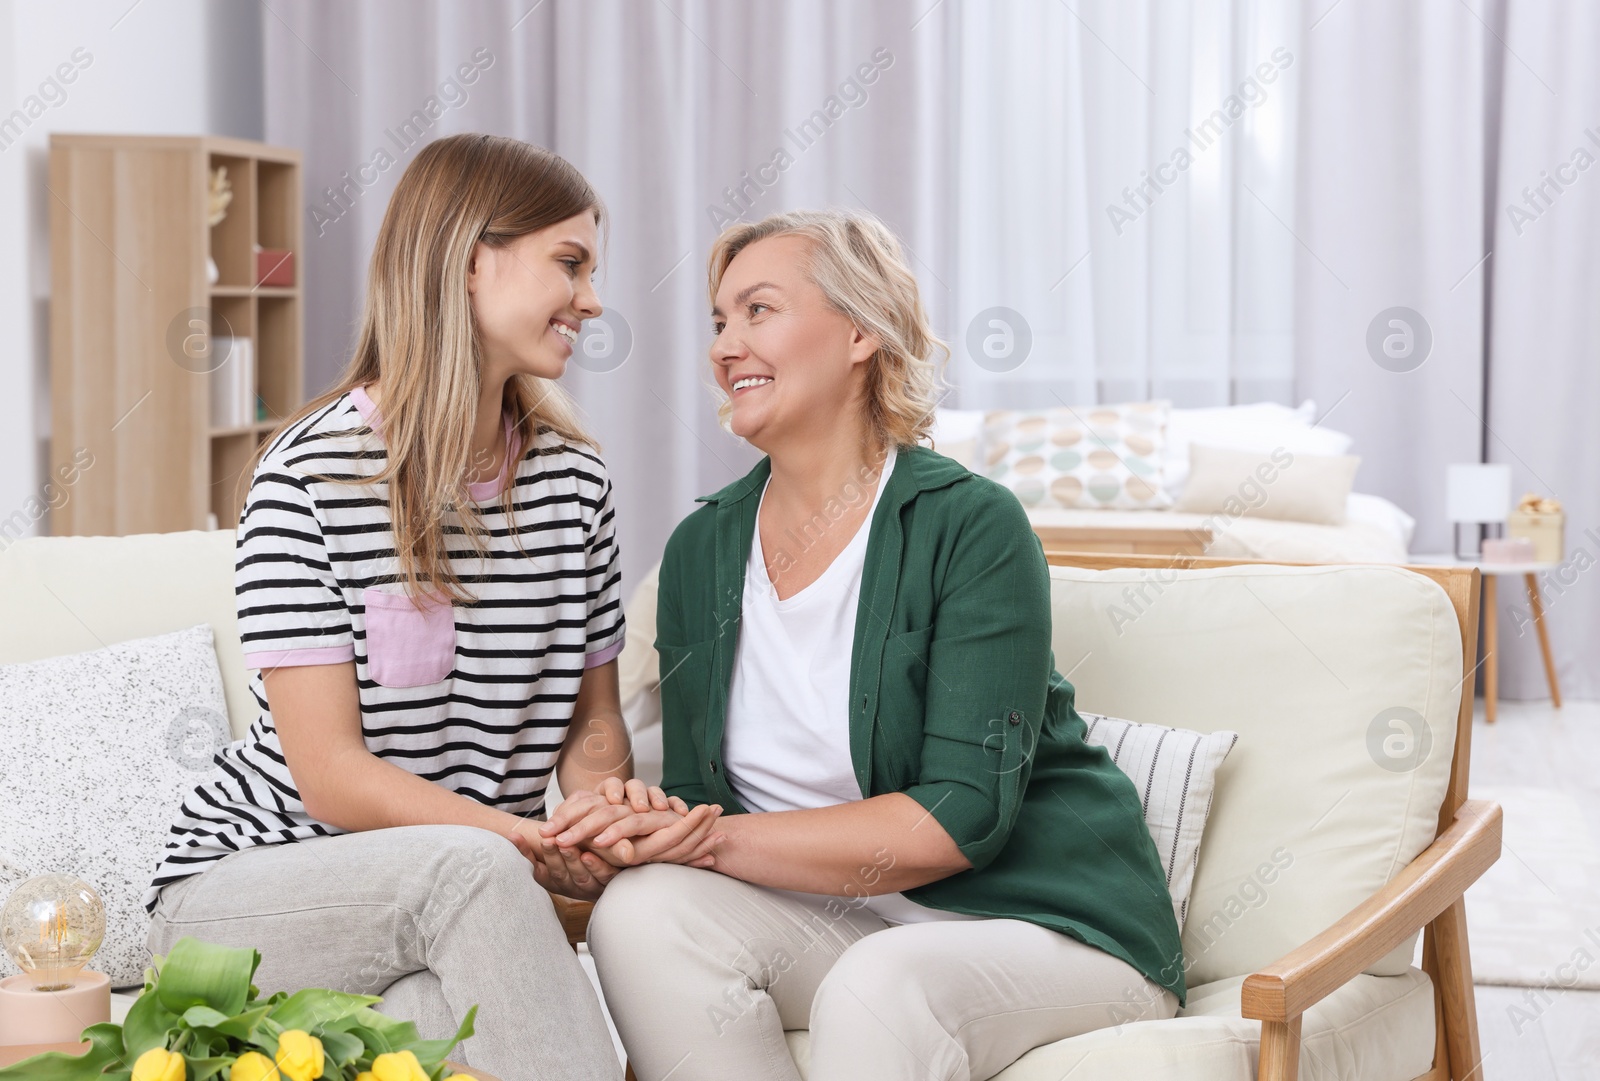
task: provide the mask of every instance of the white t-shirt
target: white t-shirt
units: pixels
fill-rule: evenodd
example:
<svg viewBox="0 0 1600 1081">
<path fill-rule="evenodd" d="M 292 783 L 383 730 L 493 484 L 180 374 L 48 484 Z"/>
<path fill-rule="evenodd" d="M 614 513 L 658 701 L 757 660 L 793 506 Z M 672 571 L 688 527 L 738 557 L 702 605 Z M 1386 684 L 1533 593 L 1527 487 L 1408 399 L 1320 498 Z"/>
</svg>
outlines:
<svg viewBox="0 0 1600 1081">
<path fill-rule="evenodd" d="M 850 672 L 858 604 L 870 527 L 886 478 L 892 473 L 897 455 L 891 447 L 865 519 L 843 549 L 816 580 L 782 601 L 768 575 L 759 527 L 755 531 L 745 577 L 740 628 L 724 731 L 723 759 L 729 783 L 747 810 L 763 812 L 825 807 L 863 798 L 851 759 L 848 703 Z M 897 892 L 865 898 L 865 906 L 880 917 L 899 923 L 972 918 L 919 905 Z M 795 549 L 820 540 L 820 533 L 812 530 L 788 537 Z M 860 883 L 849 899 L 859 901 L 868 884 Z"/>
</svg>

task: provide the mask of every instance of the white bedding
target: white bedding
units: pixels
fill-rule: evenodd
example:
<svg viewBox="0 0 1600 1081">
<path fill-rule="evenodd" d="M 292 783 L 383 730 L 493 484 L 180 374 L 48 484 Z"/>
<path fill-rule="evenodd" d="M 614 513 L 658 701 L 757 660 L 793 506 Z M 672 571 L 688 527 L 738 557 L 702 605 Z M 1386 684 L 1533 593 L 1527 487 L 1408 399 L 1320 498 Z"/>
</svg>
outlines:
<svg viewBox="0 0 1600 1081">
<path fill-rule="evenodd" d="M 1205 554 L 1221 558 L 1244 558 L 1299 562 L 1405 562 L 1415 521 L 1392 502 L 1374 495 L 1352 493 L 1347 499 L 1345 524 L 1335 526 L 1243 516 L 1229 524 L 1224 517 L 1161 511 L 1124 511 L 1052 508 L 1029 510 L 1030 521 L 1041 526 L 1132 526 L 1144 528 L 1169 528 L 1180 532 L 1212 522 L 1214 537 Z"/>
</svg>

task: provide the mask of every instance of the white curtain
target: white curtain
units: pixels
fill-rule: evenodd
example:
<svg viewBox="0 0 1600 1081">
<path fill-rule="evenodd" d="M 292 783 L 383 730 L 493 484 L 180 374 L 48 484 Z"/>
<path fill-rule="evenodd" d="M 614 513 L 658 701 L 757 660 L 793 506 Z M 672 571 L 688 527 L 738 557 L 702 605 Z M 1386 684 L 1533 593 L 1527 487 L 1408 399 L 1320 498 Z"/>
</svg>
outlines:
<svg viewBox="0 0 1600 1081">
<path fill-rule="evenodd" d="M 1269 399 L 1289 402 L 1293 389 L 1293 236 L 1283 223 L 1294 219 L 1299 14 L 1295 4 L 1197 0 L 1188 4 L 1126 3 L 968 4 L 961 7 L 956 269 L 958 378 L 961 404 L 1012 407 L 1167 397 L 1183 407 Z"/>
<path fill-rule="evenodd" d="M 1498 105 L 1498 167 L 1491 204 L 1492 289 L 1484 459 L 1512 466 L 1515 496 L 1531 491 L 1561 499 L 1566 516 L 1566 565 L 1540 577 L 1562 692 L 1569 698 L 1600 698 L 1600 676 L 1593 662 L 1600 640 L 1600 461 L 1594 431 L 1600 388 L 1600 306 L 1594 292 L 1598 269 L 1594 239 L 1600 235 L 1600 72 L 1592 53 L 1600 37 L 1600 7 L 1590 3 L 1552 4 L 1511 0 L 1498 23 L 1493 12 L 1479 9 L 1505 43 L 1493 43 L 1493 57 L 1503 70 Z M 1500 589 L 1502 694 L 1511 698 L 1544 698 L 1548 693 L 1522 582 L 1506 577 Z"/>
<path fill-rule="evenodd" d="M 1593 7 L 1514 0 L 1188 0 L 903 0 L 740 3 L 732 0 L 269 1 L 266 24 L 267 138 L 305 148 L 310 202 L 348 175 L 362 182 L 313 229 L 307 254 L 309 390 L 325 384 L 347 355 L 372 241 L 390 190 L 414 149 L 406 119 L 433 100 L 436 117 L 421 138 L 477 129 L 522 137 L 563 153 L 592 180 L 611 212 L 601 291 L 609 317 L 567 377 L 604 448 L 620 497 L 625 574 L 636 581 L 694 499 L 747 469 L 757 455 L 717 428 L 708 383 L 704 256 L 722 223 L 800 206 L 849 205 L 877 212 L 904 238 L 934 323 L 954 348 L 949 404 L 980 408 L 1170 397 L 1182 406 L 1315 397 L 1327 426 L 1350 432 L 1363 461 L 1356 488 L 1390 498 L 1417 518 L 1416 552 L 1448 548 L 1442 485 L 1447 462 L 1511 460 L 1524 487 L 1565 498 L 1575 546 L 1595 513 L 1593 463 L 1577 452 L 1579 403 L 1595 401 L 1592 305 L 1583 303 L 1600 172 L 1585 172 L 1514 239 L 1501 206 L 1570 158 L 1599 118 L 1595 70 L 1582 49 L 1596 39 Z M 1587 576 L 1550 605 L 1558 648 L 1573 660 L 1600 644 L 1600 622 Z M 1506 693 L 1542 694 L 1526 643 L 1505 641 Z M 1399 327 L 1417 348 L 1397 361 L 1374 345 Z M 471 86 L 447 83 L 462 63 L 480 68 Z M 1596 691 L 1587 673 L 1571 672 L 1576 695 Z M 395 156 L 390 168 L 371 167 L 380 146 Z M 1544 381 L 1522 373 L 1554 365 Z"/>
<path fill-rule="evenodd" d="M 1355 488 L 1387 497 L 1418 519 L 1413 552 L 1449 551 L 1452 538 L 1443 514 L 1446 464 L 1479 461 L 1483 405 L 1484 181 L 1491 148 L 1485 140 L 1486 62 L 1493 39 L 1461 0 L 1420 0 L 1406 4 L 1338 3 L 1312 21 L 1303 37 L 1299 131 L 1295 349 L 1297 390 L 1318 400 L 1328 426 L 1354 435 L 1353 452 L 1363 457 Z M 1412 353 L 1391 359 L 1368 343 L 1371 335 L 1412 334 Z"/>
<path fill-rule="evenodd" d="M 305 148 L 312 228 L 307 255 L 308 390 L 327 384 L 348 353 L 370 248 L 391 188 L 420 140 L 472 129 L 505 133 L 548 146 L 575 162 L 607 200 L 611 228 L 601 289 L 611 343 L 631 341 L 631 353 L 586 358 L 568 376 L 604 447 L 624 507 L 622 539 L 631 575 L 646 569 L 693 498 L 749 468 L 755 453 L 719 430 L 707 389 L 704 255 L 721 224 L 798 206 L 851 205 L 879 214 L 904 238 L 934 322 L 953 345 L 951 405 L 1073 404 L 1161 396 L 1196 405 L 1292 396 L 1293 215 L 1298 16 L 1293 4 L 1200 0 L 1188 7 L 1095 0 L 998 4 L 893 0 L 861 4 L 487 0 L 459 3 L 277 0 L 266 9 L 267 138 Z M 463 63 L 475 69 L 472 85 L 447 83 Z M 435 103 L 426 132 L 407 118 Z"/>
</svg>

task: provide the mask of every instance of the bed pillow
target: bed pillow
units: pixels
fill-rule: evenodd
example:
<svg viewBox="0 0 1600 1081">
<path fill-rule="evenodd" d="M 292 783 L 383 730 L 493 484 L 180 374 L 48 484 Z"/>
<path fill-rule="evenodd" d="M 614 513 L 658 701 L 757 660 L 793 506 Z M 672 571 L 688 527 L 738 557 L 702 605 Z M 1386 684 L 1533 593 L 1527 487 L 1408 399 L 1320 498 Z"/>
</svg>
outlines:
<svg viewBox="0 0 1600 1081">
<path fill-rule="evenodd" d="M 983 410 L 966 410 L 941 407 L 936 409 L 934 422 L 924 442 L 937 452 L 953 459 L 970 470 L 977 471 L 979 438 L 983 425 L 985 414 Z"/>
<path fill-rule="evenodd" d="M 1351 448 L 1351 435 L 1312 424 L 1316 404 L 1309 399 L 1295 409 L 1268 401 L 1235 406 L 1171 410 L 1167 431 L 1167 456 L 1163 470 L 1164 485 L 1175 500 L 1181 496 L 1190 472 L 1190 446 L 1195 443 L 1265 453 L 1281 447 L 1294 454 L 1343 455 Z"/>
<path fill-rule="evenodd" d="M 1183 513 L 1226 515 L 1230 521 L 1245 516 L 1331 525 L 1343 524 L 1354 479 L 1361 458 L 1348 455 L 1318 455 L 1290 451 L 1280 447 L 1265 453 L 1195 444 L 1190 447 L 1190 475 L 1175 509 Z"/>
<path fill-rule="evenodd" d="M 1167 509 L 1173 503 L 1163 484 L 1162 468 L 1166 453 L 1166 430 L 1170 402 L 1157 401 L 1122 404 L 1055 408 L 1039 411 L 994 411 L 986 415 L 981 444 L 984 474 L 1010 488 L 1026 508 L 1131 509 Z"/>
<path fill-rule="evenodd" d="M 226 701 L 209 624 L 113 645 L 99 650 L 0 667 L 0 768 L 3 772 L 6 812 L 0 819 L 0 897 L 24 877 L 53 872 L 73 873 L 94 887 L 106 905 L 106 937 L 89 967 L 107 974 L 114 988 L 139 987 L 150 958 L 146 948 L 149 918 L 141 904 L 183 796 L 211 770 L 214 753 L 230 740 Z M 9 959 L 0 958 L 5 973 L 15 972 Z"/>
<path fill-rule="evenodd" d="M 1184 925 L 1204 828 L 1209 815 L 1216 784 L 1216 773 L 1238 740 L 1236 732 L 1218 731 L 1209 734 L 1079 712 L 1087 727 L 1086 742 L 1105 747 L 1118 767 L 1133 780 L 1141 798 L 1145 821 L 1158 850 L 1180 931 Z"/>
</svg>

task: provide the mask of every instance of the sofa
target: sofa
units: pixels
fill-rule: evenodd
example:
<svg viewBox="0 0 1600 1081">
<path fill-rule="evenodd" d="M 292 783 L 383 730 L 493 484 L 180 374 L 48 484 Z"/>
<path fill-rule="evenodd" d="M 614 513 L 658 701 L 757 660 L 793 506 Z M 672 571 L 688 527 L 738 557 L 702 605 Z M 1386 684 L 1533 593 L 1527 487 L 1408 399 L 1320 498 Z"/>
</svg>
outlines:
<svg viewBox="0 0 1600 1081">
<path fill-rule="evenodd" d="M 1479 1060 L 1461 893 L 1499 856 L 1500 810 L 1467 798 L 1472 688 L 1467 672 L 1477 631 L 1476 571 L 1382 565 L 1296 565 L 1186 558 L 1181 569 L 1164 557 L 1082 554 L 1053 557 L 1052 608 L 1054 660 L 1075 686 L 1079 711 L 1206 732 L 1233 730 L 1241 738 L 1218 772 L 1183 932 L 1190 1000 L 1175 1020 L 1121 1025 L 1033 1050 L 993 1081 L 1110 1081 L 1124 1077 L 1230 1079 L 1305 1077 L 1322 1081 L 1468 1078 Z M 630 638 L 619 663 L 640 775 L 659 777 L 659 670 L 654 650 L 655 569 L 636 586 L 627 609 Z M 1414 766 L 1391 760 L 1392 740 L 1424 737 L 1428 746 Z M 798 1030 L 786 1035 L 804 1075 L 809 1036 Z M 1420 959 L 1418 932 L 1425 924 L 1441 955 Z M 1275 1073 L 1263 1059 L 1288 1054 Z"/>
<path fill-rule="evenodd" d="M 1058 668 L 1076 684 L 1081 710 L 1202 731 L 1233 730 L 1241 739 L 1220 771 L 1183 931 L 1190 1001 L 1174 1020 L 1119 1025 L 1034 1050 L 999 1075 L 999 1081 L 1095 1081 L 1122 1077 L 1371 1079 L 1467 1078 L 1478 1056 L 1462 893 L 1499 855 L 1499 807 L 1466 799 L 1471 703 L 1464 644 L 1476 636 L 1476 571 L 1368 565 L 1288 566 L 1199 560 L 1183 571 L 1140 557 L 1083 557 L 1077 565 L 1052 567 L 1053 640 Z M 233 613 L 233 534 L 219 531 L 104 538 L 45 538 L 17 541 L 0 558 L 0 664 L 49 657 L 208 623 L 213 629 L 232 731 L 240 736 L 254 716 Z M 1400 770 L 1385 758 L 1386 719 L 1399 709 L 1415 719 L 1432 749 Z M 647 628 L 635 625 L 625 669 L 636 689 L 632 709 L 651 696 Z M 794 1031 L 790 1047 L 804 1069 L 808 1035 Z M 1424 926 L 1429 933 L 1419 968 L 1415 948 Z"/>
</svg>

